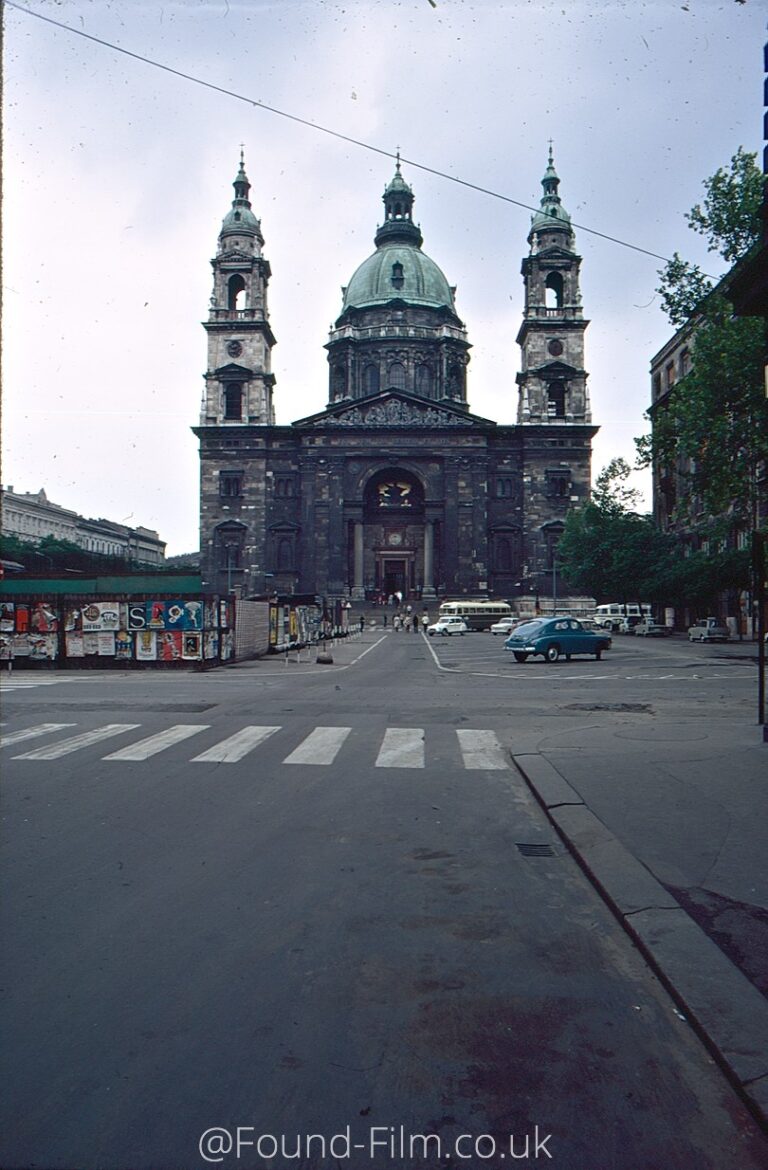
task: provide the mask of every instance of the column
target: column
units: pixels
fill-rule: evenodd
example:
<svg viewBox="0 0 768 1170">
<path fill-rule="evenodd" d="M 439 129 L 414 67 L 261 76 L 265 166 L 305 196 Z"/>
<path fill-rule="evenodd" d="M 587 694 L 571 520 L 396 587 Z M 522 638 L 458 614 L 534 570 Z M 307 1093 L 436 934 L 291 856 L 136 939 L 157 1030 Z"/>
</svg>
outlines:
<svg viewBox="0 0 768 1170">
<path fill-rule="evenodd" d="M 352 598 L 356 600 L 365 600 L 365 594 L 363 580 L 364 561 L 363 554 L 363 523 L 359 521 L 353 521 L 353 538 L 354 542 L 353 551 L 354 557 Z"/>
<path fill-rule="evenodd" d="M 426 519 L 424 531 L 424 563 L 422 596 L 427 599 L 436 597 L 434 585 L 434 522 Z"/>
</svg>

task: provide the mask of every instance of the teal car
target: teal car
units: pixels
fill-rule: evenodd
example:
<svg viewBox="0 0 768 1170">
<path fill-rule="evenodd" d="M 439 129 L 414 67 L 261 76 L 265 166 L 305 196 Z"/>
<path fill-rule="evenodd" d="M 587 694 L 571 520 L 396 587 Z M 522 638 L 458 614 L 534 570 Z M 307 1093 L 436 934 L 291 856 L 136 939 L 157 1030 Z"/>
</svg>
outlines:
<svg viewBox="0 0 768 1170">
<path fill-rule="evenodd" d="M 578 620 L 567 617 L 548 618 L 534 619 L 516 628 L 505 642 L 504 649 L 512 652 L 516 661 L 525 662 L 530 655 L 541 655 L 547 662 L 556 662 L 561 655 L 570 660 L 573 655 L 592 655 L 599 661 L 603 651 L 610 649 L 612 642 L 610 635 L 585 629 Z"/>
</svg>

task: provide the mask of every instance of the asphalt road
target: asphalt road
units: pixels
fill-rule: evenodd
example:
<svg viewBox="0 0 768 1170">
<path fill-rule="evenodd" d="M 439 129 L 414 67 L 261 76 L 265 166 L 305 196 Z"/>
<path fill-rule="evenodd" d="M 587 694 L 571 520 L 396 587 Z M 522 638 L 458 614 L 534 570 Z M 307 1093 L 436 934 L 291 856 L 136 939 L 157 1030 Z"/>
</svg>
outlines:
<svg viewBox="0 0 768 1170">
<path fill-rule="evenodd" d="M 572 704 L 679 703 L 744 706 L 750 664 L 719 657 L 714 647 L 620 645 L 602 662 L 515 665 L 487 635 L 447 640 L 369 632 L 349 667 L 318 668 L 264 661 L 210 674 L 37 676 L 6 694 L 3 715 L 3 1069 L 1 1166 L 138 1170 L 214 1165 L 277 1168 L 550 1165 L 559 1170 L 754 1170 L 768 1166 L 768 1144 L 698 1040 L 554 833 L 509 758 L 542 727 L 583 722 L 588 713 Z M 271 1136 L 285 1135 L 286 1156 L 276 1155 Z"/>
</svg>

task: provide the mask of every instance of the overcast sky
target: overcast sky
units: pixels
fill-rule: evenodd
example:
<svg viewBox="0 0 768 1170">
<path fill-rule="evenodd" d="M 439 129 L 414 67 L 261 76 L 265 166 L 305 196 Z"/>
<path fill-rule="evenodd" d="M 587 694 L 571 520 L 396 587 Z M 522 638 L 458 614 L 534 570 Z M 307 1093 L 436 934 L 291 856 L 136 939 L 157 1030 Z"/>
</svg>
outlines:
<svg viewBox="0 0 768 1170">
<path fill-rule="evenodd" d="M 222 219 L 231 204 L 241 142 L 272 269 L 270 300 L 277 421 L 284 424 L 320 410 L 327 402 L 326 340 L 350 275 L 371 251 L 382 213 L 381 194 L 394 169 L 391 160 L 103 47 L 5 5 L 3 483 L 21 492 L 44 488 L 51 500 L 85 514 L 157 529 L 173 554 L 198 548 L 197 425 L 206 359 L 205 319 L 212 286 L 211 264 Z M 196 77 L 394 153 L 520 201 L 537 205 L 551 136 L 564 204 L 575 222 L 667 257 L 676 249 L 717 276 L 723 267 L 685 223 L 684 214 L 703 194 L 702 181 L 743 147 L 761 150 L 764 12 L 757 0 L 506 0 L 280 0 L 271 4 L 257 0 L 30 0 L 25 8 Z M 404 164 L 402 173 L 414 189 L 425 249 L 457 287 L 457 307 L 473 344 L 468 393 L 471 410 L 503 423 L 514 423 L 523 289 L 519 266 L 527 248 L 530 212 Z M 593 452 L 595 473 L 617 454 L 632 460 L 649 396 L 648 361 L 671 333 L 654 292 L 660 261 L 578 230 L 593 418 L 601 427 Z"/>
</svg>

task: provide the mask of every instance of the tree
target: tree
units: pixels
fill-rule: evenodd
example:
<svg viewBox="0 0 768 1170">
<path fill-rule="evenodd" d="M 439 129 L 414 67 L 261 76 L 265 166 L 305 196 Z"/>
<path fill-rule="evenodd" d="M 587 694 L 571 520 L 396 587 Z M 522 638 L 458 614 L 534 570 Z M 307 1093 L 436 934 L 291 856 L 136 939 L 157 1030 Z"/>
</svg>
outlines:
<svg viewBox="0 0 768 1170">
<path fill-rule="evenodd" d="M 599 599 L 617 600 L 622 602 L 663 600 L 663 584 L 670 570 L 672 559 L 672 541 L 660 532 L 649 516 L 638 514 L 633 508 L 637 501 L 637 493 L 626 484 L 632 469 L 624 459 L 615 459 L 598 475 L 590 501 L 581 508 L 569 510 L 558 549 L 562 575 L 572 588 L 585 591 Z"/>
<path fill-rule="evenodd" d="M 688 478 L 687 489 L 678 496 L 676 519 L 686 521 L 703 512 L 721 524 L 724 516 L 731 528 L 753 528 L 756 522 L 759 472 L 768 457 L 768 407 L 763 382 L 765 323 L 755 318 L 735 318 L 728 297 L 729 272 L 715 288 L 697 265 L 688 264 L 676 254 L 661 272 L 660 294 L 672 324 L 691 328 L 691 368 L 651 411 L 652 433 L 637 440 L 640 466 L 653 465 L 656 469 L 673 468 Z M 720 254 L 729 263 L 739 262 L 759 239 L 763 179 L 755 157 L 739 148 L 728 169 L 721 168 L 703 184 L 707 193 L 702 205 L 696 205 L 686 217 L 691 228 L 707 237 L 709 250 Z"/>
</svg>

